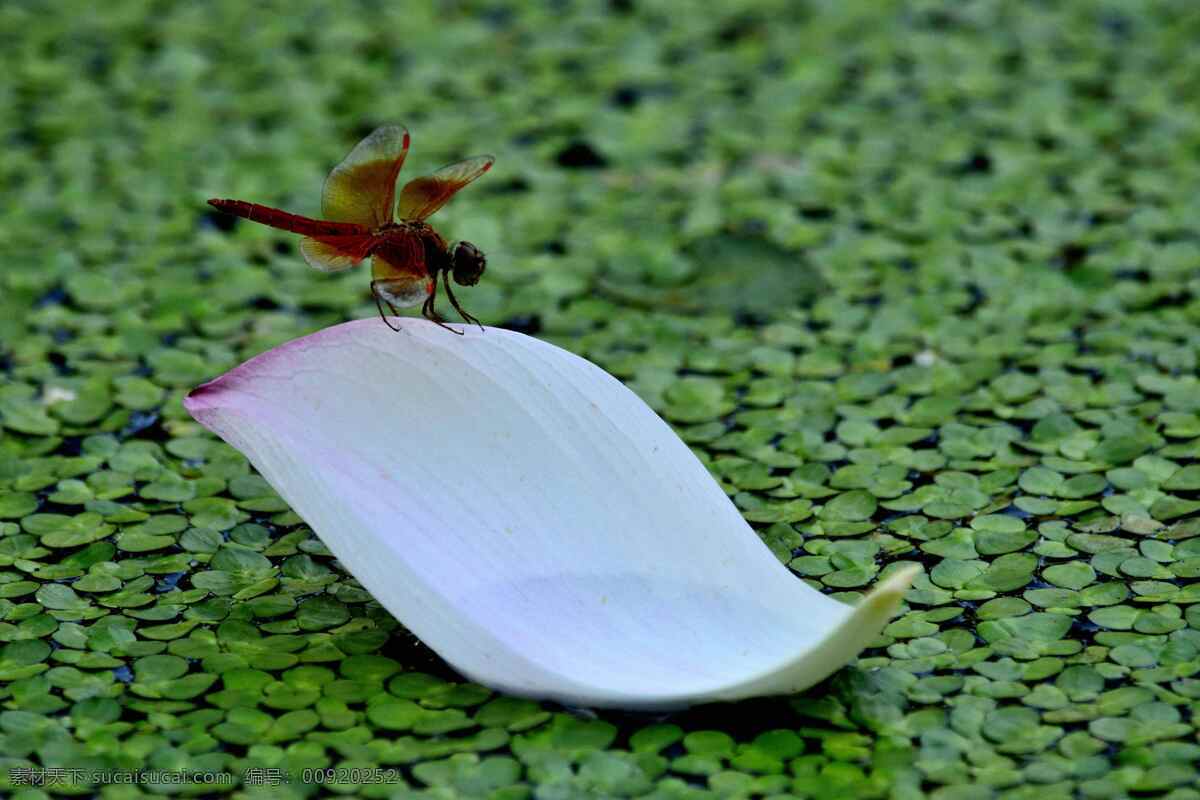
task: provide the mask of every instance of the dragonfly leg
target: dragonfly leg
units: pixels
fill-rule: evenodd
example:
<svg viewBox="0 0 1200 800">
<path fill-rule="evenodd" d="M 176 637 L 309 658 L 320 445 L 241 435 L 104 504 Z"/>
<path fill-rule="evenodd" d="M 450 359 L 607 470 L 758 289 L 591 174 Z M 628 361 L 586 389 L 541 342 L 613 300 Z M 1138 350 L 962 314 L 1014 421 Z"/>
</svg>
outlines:
<svg viewBox="0 0 1200 800">
<path fill-rule="evenodd" d="M 483 331 L 484 327 L 478 319 L 464 310 L 458 302 L 452 290 L 450 280 L 446 278 L 443 282 L 448 296 L 454 308 L 467 323 L 476 325 Z"/>
<path fill-rule="evenodd" d="M 399 314 L 391 302 L 382 297 L 376 287 L 377 281 L 373 280 L 370 285 L 372 294 L 374 299 L 382 321 L 392 330 L 396 332 L 400 332 L 400 328 L 392 325 L 388 320 L 384 312 L 381 300 L 388 305 L 394 316 Z"/>
<path fill-rule="evenodd" d="M 422 316 L 449 331 L 457 335 L 463 335 L 463 331 L 456 330 L 445 323 L 445 319 L 436 311 L 434 306 L 436 301 L 438 273 L 434 273 L 431 292 L 422 305 Z M 449 284 L 447 283 L 447 291 L 449 291 Z"/>
</svg>

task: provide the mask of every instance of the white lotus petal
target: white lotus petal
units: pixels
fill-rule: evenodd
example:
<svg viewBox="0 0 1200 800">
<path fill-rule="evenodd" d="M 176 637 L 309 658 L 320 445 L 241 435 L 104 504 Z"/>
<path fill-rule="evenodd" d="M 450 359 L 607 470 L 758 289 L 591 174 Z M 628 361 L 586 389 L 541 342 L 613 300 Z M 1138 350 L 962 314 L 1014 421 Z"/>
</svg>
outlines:
<svg viewBox="0 0 1200 800">
<path fill-rule="evenodd" d="M 631 391 L 596 366 L 551 344 L 500 329 L 471 329 L 459 337 L 423 320 L 402 320 L 399 334 L 374 319 L 343 324 L 280 346 L 194 390 L 184 403 L 195 418 L 242 452 L 365 587 L 409 629 L 468 678 L 506 692 L 592 707 L 669 708 L 710 700 L 792 692 L 811 686 L 846 663 L 875 638 L 895 611 L 917 568 L 899 569 L 853 609 L 813 590 L 778 563 L 688 447 Z"/>
</svg>

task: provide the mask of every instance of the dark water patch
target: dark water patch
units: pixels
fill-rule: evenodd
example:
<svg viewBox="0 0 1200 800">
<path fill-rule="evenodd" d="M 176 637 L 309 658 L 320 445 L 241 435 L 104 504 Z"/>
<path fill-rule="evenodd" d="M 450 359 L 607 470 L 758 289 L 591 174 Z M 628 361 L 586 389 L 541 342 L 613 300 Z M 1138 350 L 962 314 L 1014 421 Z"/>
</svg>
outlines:
<svg viewBox="0 0 1200 800">
<path fill-rule="evenodd" d="M 1086 245 L 1078 243 L 1067 243 L 1060 248 L 1057 255 L 1057 261 L 1064 268 L 1069 270 L 1081 264 L 1087 257 L 1089 249 Z"/>
<path fill-rule="evenodd" d="M 32 304 L 33 308 L 38 309 L 49 306 L 65 304 L 68 298 L 65 288 L 61 284 L 57 284 L 42 295 L 35 299 Z"/>
<path fill-rule="evenodd" d="M 228 233 L 233 231 L 239 223 L 239 218 L 235 216 L 214 210 L 207 210 L 200 214 L 197 221 L 197 227 L 201 230 L 213 230 L 223 233 Z"/>
<path fill-rule="evenodd" d="M 539 314 L 527 314 L 513 316 L 501 323 L 498 327 L 530 335 L 535 335 L 541 332 L 542 328 L 542 322 Z"/>
<path fill-rule="evenodd" d="M 571 143 L 559 151 L 555 158 L 557 163 L 564 168 L 573 169 L 596 169 L 606 167 L 609 163 L 607 158 L 585 141 L 579 140 Z"/>
<path fill-rule="evenodd" d="M 49 351 L 46 355 L 46 359 L 54 368 L 57 375 L 62 376 L 69 376 L 75 374 L 75 370 L 70 366 L 65 355 L 57 351 Z"/>
<path fill-rule="evenodd" d="M 635 107 L 641 101 L 642 93 L 638 87 L 631 85 L 624 85 L 616 88 L 611 95 L 611 101 L 614 106 L 623 109 L 630 109 Z"/>
<path fill-rule="evenodd" d="M 992 171 L 992 160 L 988 153 L 981 151 L 974 151 L 956 170 L 957 173 L 962 175 L 981 174 L 990 174 Z"/>
<path fill-rule="evenodd" d="M 797 208 L 797 212 L 802 218 L 810 220 L 821 221 L 832 219 L 836 213 L 834 209 L 823 206 L 801 206 Z"/>
<path fill-rule="evenodd" d="M 84 437 L 80 436 L 65 436 L 55 451 L 57 455 L 69 457 L 75 457 L 81 455 L 82 451 L 82 444 Z"/>
<path fill-rule="evenodd" d="M 761 327 L 769 323 L 770 319 L 767 315 L 748 309 L 740 309 L 734 312 L 733 319 L 735 323 L 740 327 L 745 327 L 754 328 Z"/>
<path fill-rule="evenodd" d="M 158 427 L 159 436 L 141 437 L 144 438 L 155 438 L 166 442 L 170 437 L 158 425 L 160 418 L 158 412 L 137 410 L 130 413 L 129 420 L 119 433 L 120 437 L 125 438 L 136 436 Z"/>
<path fill-rule="evenodd" d="M 749 38 L 761 35 L 763 31 L 763 22 L 756 14 L 744 13 L 735 16 L 718 29 L 715 37 L 718 44 L 722 46 L 730 46 Z"/>
<path fill-rule="evenodd" d="M 187 572 L 174 572 L 163 576 L 157 582 L 154 588 L 155 593 L 165 593 L 175 590 L 181 578 L 188 574 Z"/>
<path fill-rule="evenodd" d="M 487 194 L 496 194 L 500 195 L 525 193 L 531 189 L 531 185 L 524 177 L 516 176 L 504 181 L 495 182 L 484 187 L 479 187 Z"/>
<path fill-rule="evenodd" d="M 379 650 L 379 654 L 393 659 L 404 666 L 406 670 L 424 672 L 448 682 L 460 682 L 464 679 L 435 652 L 423 643 L 405 628 L 397 627 L 390 638 Z"/>
</svg>

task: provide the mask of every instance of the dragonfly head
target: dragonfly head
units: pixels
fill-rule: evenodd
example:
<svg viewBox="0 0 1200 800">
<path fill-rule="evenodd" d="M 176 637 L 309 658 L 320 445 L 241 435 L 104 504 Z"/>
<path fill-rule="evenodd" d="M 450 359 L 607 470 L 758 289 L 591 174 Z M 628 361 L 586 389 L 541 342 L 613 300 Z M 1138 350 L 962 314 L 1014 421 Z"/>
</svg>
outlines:
<svg viewBox="0 0 1200 800">
<path fill-rule="evenodd" d="M 452 248 L 450 258 L 453 280 L 460 285 L 471 286 L 478 282 L 486 267 L 486 257 L 476 246 L 469 242 L 460 241 Z"/>
</svg>

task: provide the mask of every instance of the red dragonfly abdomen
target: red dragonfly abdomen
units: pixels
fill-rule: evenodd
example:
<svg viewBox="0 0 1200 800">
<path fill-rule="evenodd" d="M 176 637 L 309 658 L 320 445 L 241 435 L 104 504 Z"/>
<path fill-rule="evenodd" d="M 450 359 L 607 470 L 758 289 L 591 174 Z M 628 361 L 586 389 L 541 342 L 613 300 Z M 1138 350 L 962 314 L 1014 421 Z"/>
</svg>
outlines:
<svg viewBox="0 0 1200 800">
<path fill-rule="evenodd" d="M 313 219 L 254 203 L 244 201 L 227 199 L 210 199 L 208 203 L 222 212 L 243 218 L 279 229 L 313 237 L 347 236 L 362 235 L 369 232 L 364 226 L 354 223 L 335 222 Z"/>
</svg>

